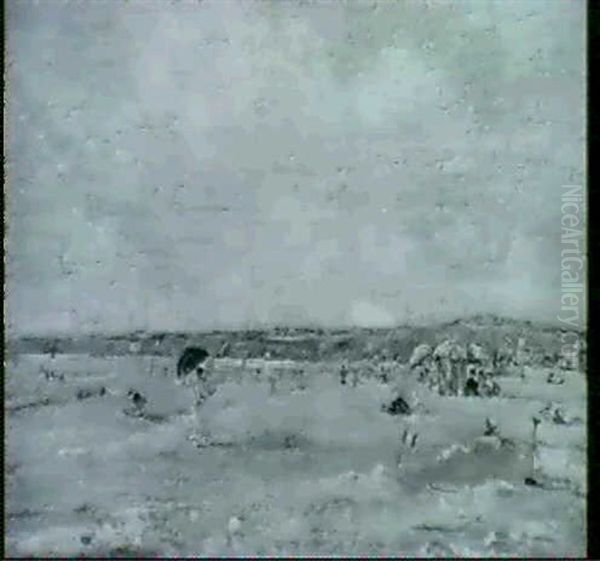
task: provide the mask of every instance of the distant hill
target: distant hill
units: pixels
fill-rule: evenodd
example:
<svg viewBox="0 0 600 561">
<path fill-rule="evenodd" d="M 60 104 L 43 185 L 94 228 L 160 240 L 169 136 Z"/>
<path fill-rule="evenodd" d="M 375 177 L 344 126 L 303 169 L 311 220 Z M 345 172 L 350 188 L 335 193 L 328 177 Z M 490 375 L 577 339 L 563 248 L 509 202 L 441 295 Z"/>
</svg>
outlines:
<svg viewBox="0 0 600 561">
<path fill-rule="evenodd" d="M 557 355 L 562 345 L 561 334 L 569 331 L 556 326 L 489 315 L 479 315 L 430 326 L 402 326 L 391 328 L 357 328 L 339 329 L 278 327 L 264 330 L 216 331 L 201 333 L 158 333 L 136 332 L 128 334 L 51 338 L 40 336 L 21 337 L 7 341 L 8 353 L 25 354 L 29 353 L 86 354 L 101 356 L 143 355 L 176 356 L 188 345 L 201 345 L 214 355 L 224 348 L 223 356 L 235 358 L 256 358 L 268 355 L 274 359 L 312 360 L 363 359 L 378 357 L 407 361 L 414 347 L 421 343 L 436 344 L 447 338 L 451 337 L 462 343 L 475 342 L 483 344 L 492 351 L 508 341 L 514 345 L 519 337 L 524 338 L 532 356 L 541 359 L 545 355 Z M 579 339 L 584 342 L 585 332 L 577 332 Z"/>
</svg>

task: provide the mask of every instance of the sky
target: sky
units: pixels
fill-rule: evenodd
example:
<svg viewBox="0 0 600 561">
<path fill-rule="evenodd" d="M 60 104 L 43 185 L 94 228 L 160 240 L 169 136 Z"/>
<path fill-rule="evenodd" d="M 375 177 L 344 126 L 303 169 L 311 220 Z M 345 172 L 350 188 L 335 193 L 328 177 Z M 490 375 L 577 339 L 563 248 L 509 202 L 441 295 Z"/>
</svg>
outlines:
<svg viewBox="0 0 600 561">
<path fill-rule="evenodd" d="M 433 321 L 484 312 L 550 322 L 560 312 L 561 200 L 564 185 L 584 183 L 585 63 L 585 2 L 560 0 L 442 1 L 306 1 L 262 2 L 247 0 L 76 2 L 13 0 L 7 5 L 6 216 L 6 308 L 8 332 L 24 333 L 239 328 L 269 325 L 382 326 Z"/>
</svg>

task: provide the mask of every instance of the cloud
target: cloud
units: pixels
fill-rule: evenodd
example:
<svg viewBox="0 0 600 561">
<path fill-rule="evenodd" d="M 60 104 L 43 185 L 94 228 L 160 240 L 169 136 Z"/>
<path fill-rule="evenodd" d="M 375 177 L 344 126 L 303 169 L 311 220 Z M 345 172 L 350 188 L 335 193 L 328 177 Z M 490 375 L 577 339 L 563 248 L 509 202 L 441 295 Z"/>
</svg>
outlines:
<svg viewBox="0 0 600 561">
<path fill-rule="evenodd" d="M 402 322 L 415 317 L 512 309 L 533 317 L 552 315 L 558 276 L 561 185 L 583 177 L 584 107 L 583 4 L 530 1 L 498 3 L 263 3 L 211 1 L 168 4 L 141 2 L 106 3 L 84 8 L 52 3 L 17 3 L 8 8 L 9 52 L 7 134 L 8 307 L 11 330 L 69 329 L 204 328 L 260 322 L 346 323 L 383 312 Z"/>
<path fill-rule="evenodd" d="M 394 316 L 383 309 L 367 301 L 357 301 L 352 304 L 351 313 L 350 317 L 352 324 L 363 327 L 389 327 L 394 325 L 395 321 Z"/>
</svg>

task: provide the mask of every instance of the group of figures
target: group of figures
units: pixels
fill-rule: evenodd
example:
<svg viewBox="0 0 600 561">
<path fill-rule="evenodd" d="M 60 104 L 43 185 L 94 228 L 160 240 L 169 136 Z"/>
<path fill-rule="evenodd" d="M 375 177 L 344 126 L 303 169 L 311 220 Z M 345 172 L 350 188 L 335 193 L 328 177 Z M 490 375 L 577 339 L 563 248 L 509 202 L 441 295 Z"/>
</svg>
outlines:
<svg viewBox="0 0 600 561">
<path fill-rule="evenodd" d="M 367 362 L 352 364 L 347 361 L 342 361 L 339 371 L 339 377 L 341 385 L 350 385 L 355 388 L 360 382 L 361 377 L 376 379 L 385 384 L 391 381 L 394 376 L 394 363 L 385 362 L 377 358 L 371 362 Z"/>
<path fill-rule="evenodd" d="M 492 353 L 488 352 L 482 345 L 472 342 L 465 345 L 449 338 L 434 347 L 428 344 L 420 344 L 415 347 L 408 364 L 411 371 L 419 381 L 426 384 L 431 390 L 443 395 L 466 396 L 495 396 L 501 392 L 496 379 L 512 370 L 525 378 L 525 369 L 531 358 L 523 337 L 519 337 L 515 346 L 508 340 Z M 211 378 L 214 358 L 204 349 L 197 347 L 188 347 L 181 353 L 177 366 L 177 377 L 182 383 L 193 386 L 196 405 L 201 405 L 215 390 Z M 369 370 L 369 376 L 373 376 L 386 384 L 394 377 L 393 362 L 378 360 L 373 364 L 349 365 L 346 361 L 342 362 L 339 374 L 341 384 L 356 386 L 359 382 L 359 373 L 364 374 Z M 303 379 L 303 371 L 293 372 L 298 379 Z M 221 350 L 215 358 L 222 355 Z M 553 378 L 549 383 L 556 383 Z"/>
<path fill-rule="evenodd" d="M 481 345 L 471 343 L 465 346 L 451 340 L 445 340 L 436 347 L 426 344 L 420 344 L 415 348 L 409 361 L 409 367 L 420 382 L 427 384 L 430 389 L 442 395 L 473 396 L 488 396 L 499 395 L 500 387 L 494 379 L 494 374 L 500 366 L 500 362 L 508 364 L 510 361 L 508 356 L 498 355 L 493 357 L 489 356 Z"/>
</svg>

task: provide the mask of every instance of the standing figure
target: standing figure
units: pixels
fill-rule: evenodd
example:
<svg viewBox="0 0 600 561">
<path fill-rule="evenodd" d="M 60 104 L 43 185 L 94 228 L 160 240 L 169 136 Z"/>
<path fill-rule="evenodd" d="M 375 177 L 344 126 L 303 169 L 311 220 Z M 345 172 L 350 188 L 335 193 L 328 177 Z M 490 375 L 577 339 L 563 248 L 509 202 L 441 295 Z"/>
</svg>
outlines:
<svg viewBox="0 0 600 561">
<path fill-rule="evenodd" d="M 442 376 L 442 367 L 440 359 L 436 357 L 431 363 L 430 367 L 427 372 L 427 385 L 429 389 L 433 391 L 438 393 L 440 392 Z"/>
<path fill-rule="evenodd" d="M 485 425 L 484 436 L 499 436 L 499 431 L 497 423 L 492 419 L 488 417 L 488 418 L 485 419 Z"/>
<path fill-rule="evenodd" d="M 341 385 L 346 385 L 347 378 L 348 374 L 348 370 L 347 366 L 345 362 L 342 362 L 340 369 L 340 381 Z"/>
<path fill-rule="evenodd" d="M 177 366 L 177 378 L 179 382 L 192 386 L 194 394 L 194 405 L 198 406 L 202 404 L 206 398 L 214 393 L 214 389 L 209 383 L 209 377 L 212 372 L 213 362 L 209 354 L 206 350 L 199 347 L 190 347 L 185 349 L 178 361 Z"/>
<path fill-rule="evenodd" d="M 268 373 L 269 389 L 270 395 L 275 395 L 277 390 L 277 374 L 273 368 L 269 368 Z"/>
<path fill-rule="evenodd" d="M 526 345 L 526 341 L 524 337 L 519 337 L 517 343 L 515 354 L 515 360 L 521 379 L 525 379 L 526 375 L 527 351 Z"/>
<path fill-rule="evenodd" d="M 403 461 L 406 453 L 414 454 L 416 450 L 416 446 L 419 434 L 408 429 L 404 429 L 397 449 L 395 455 L 396 468 L 403 469 Z"/>
<path fill-rule="evenodd" d="M 467 366 L 466 377 L 466 382 L 465 380 L 463 395 L 466 396 L 479 396 L 479 382 L 476 365 L 470 364 Z"/>
<path fill-rule="evenodd" d="M 215 393 L 216 389 L 212 382 L 212 375 L 214 371 L 214 359 L 210 356 L 203 366 L 199 366 L 196 370 L 196 379 L 193 385 L 195 400 L 195 404 L 198 406 L 202 405 L 206 399 Z"/>
<path fill-rule="evenodd" d="M 379 368 L 379 376 L 380 380 L 383 384 L 387 384 L 389 380 L 389 375 L 387 365 L 384 363 L 380 363 Z"/>
<path fill-rule="evenodd" d="M 580 364 L 581 346 L 579 336 L 570 347 L 563 350 L 561 358 L 564 365 L 562 369 L 565 370 L 572 370 L 576 371 L 580 369 Z"/>
<path fill-rule="evenodd" d="M 535 477 L 536 473 L 536 466 L 537 444 L 537 428 L 541 421 L 540 419 L 534 416 L 532 417 L 533 427 L 532 435 L 531 456 L 531 472 L 529 477 L 526 477 L 525 482 L 528 485 L 537 485 L 537 481 Z"/>
<path fill-rule="evenodd" d="M 467 381 L 476 370 L 483 368 L 484 376 L 492 377 L 494 373 L 500 371 L 502 360 L 498 351 L 494 352 L 491 357 L 483 346 L 477 343 L 468 343 L 466 351 L 466 360 L 464 368 L 461 371 L 462 376 L 459 387 L 464 389 Z"/>
<path fill-rule="evenodd" d="M 352 369 L 352 387 L 355 388 L 358 386 L 360 380 L 359 379 L 359 369 L 354 366 Z"/>
<path fill-rule="evenodd" d="M 422 383 L 426 383 L 431 390 L 438 384 L 438 364 L 433 355 L 434 350 L 429 344 L 419 344 L 414 348 L 409 361 L 409 367 L 415 378 Z"/>
<path fill-rule="evenodd" d="M 297 390 L 303 391 L 306 389 L 305 372 L 304 368 L 297 368 L 295 371 L 295 386 Z"/>
<path fill-rule="evenodd" d="M 459 357 L 451 362 L 450 371 L 451 373 L 449 383 L 449 389 L 451 395 L 462 395 L 463 385 L 463 377 L 464 367 L 463 362 Z"/>
<path fill-rule="evenodd" d="M 462 380 L 467 357 L 465 349 L 455 341 L 448 339 L 439 344 L 434 351 L 433 356 L 438 367 L 439 375 L 439 383 L 438 392 L 442 395 L 457 395 L 459 390 L 460 381 Z"/>
</svg>

